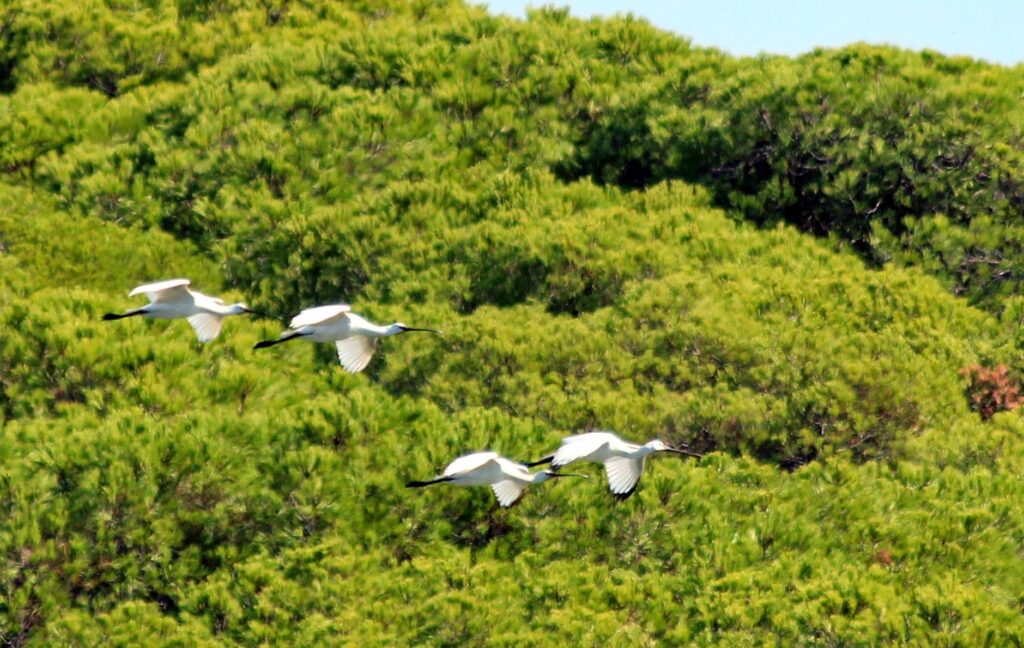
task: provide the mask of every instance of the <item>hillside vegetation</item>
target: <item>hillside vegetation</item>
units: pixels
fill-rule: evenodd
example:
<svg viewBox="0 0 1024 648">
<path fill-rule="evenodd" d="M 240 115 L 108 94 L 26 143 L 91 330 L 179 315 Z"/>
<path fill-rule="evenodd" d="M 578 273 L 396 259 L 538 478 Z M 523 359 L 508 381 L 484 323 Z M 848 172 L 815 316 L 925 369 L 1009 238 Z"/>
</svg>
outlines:
<svg viewBox="0 0 1024 648">
<path fill-rule="evenodd" d="M 550 8 L 515 21 L 460 2 L 14 0 L 0 8 L 0 633 L 4 645 L 766 645 L 1019 645 L 1024 642 L 1024 423 L 1018 413 L 1024 318 L 1024 69 L 865 45 L 784 58 L 735 59 L 629 18 L 582 21 Z M 487 489 L 405 489 L 465 452 L 489 448 L 521 461 L 548 454 L 565 434 L 592 428 L 691 445 L 704 458 L 650 460 L 637 493 L 622 504 L 611 499 L 598 466 L 575 466 L 594 478 L 538 485 L 512 510 L 497 510 Z M 364 374 L 345 374 L 328 345 L 251 350 L 303 307 L 341 301 L 374 320 L 440 328 L 445 335 L 388 339 Z M 137 305 L 126 292 L 139 283 L 185 275 L 203 292 L 246 301 L 269 318 L 229 318 L 219 339 L 202 346 L 184 321 L 100 321 L 101 314 Z"/>
</svg>

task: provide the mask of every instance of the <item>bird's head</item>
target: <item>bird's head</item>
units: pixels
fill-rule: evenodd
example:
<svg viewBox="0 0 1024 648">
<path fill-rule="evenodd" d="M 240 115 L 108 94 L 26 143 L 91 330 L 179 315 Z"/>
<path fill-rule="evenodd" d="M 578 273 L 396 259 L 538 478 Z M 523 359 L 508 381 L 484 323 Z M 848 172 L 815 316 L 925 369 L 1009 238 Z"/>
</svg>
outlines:
<svg viewBox="0 0 1024 648">
<path fill-rule="evenodd" d="M 242 303 L 235 303 L 230 307 L 231 311 L 231 314 L 259 314 L 254 310 L 249 308 L 246 304 Z"/>
<path fill-rule="evenodd" d="M 679 448 L 673 447 L 660 440 L 651 440 L 643 446 L 653 452 L 669 452 L 686 456 L 696 457 L 700 457 L 703 455 L 691 451 L 685 447 Z"/>
</svg>

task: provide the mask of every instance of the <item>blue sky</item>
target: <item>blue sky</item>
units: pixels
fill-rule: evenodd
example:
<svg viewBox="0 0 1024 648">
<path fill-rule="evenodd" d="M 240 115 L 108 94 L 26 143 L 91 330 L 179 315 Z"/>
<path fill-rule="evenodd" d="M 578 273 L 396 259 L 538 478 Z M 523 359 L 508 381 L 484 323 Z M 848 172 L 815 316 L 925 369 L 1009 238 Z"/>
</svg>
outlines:
<svg viewBox="0 0 1024 648">
<path fill-rule="evenodd" d="M 510 0 L 475 0 L 496 12 L 523 17 L 527 6 L 568 6 L 573 14 L 582 17 L 630 12 L 645 18 L 658 27 L 688 36 L 695 44 L 716 47 L 737 55 L 753 55 L 763 51 L 791 55 L 807 52 L 816 46 L 837 47 L 853 42 L 885 43 L 912 49 L 930 49 L 953 55 L 966 55 L 1008 65 L 1024 63 L 1024 0 L 696 0 L 563 0 L 554 2 Z"/>
</svg>

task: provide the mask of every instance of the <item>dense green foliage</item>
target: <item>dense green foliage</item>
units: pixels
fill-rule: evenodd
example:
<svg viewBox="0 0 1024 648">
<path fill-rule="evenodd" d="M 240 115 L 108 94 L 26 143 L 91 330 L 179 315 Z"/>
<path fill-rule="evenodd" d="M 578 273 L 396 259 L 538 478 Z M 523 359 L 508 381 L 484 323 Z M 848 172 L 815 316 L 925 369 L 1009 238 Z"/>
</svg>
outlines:
<svg viewBox="0 0 1024 648">
<path fill-rule="evenodd" d="M 7 645 L 421 644 L 823 644 L 1018 645 L 1024 642 L 1024 422 L 1016 411 L 1024 354 L 1021 241 L 1024 69 L 862 46 L 790 58 L 733 59 L 627 18 L 583 22 L 551 9 L 519 22 L 455 2 L 13 1 L 0 8 L 0 551 L 0 638 Z M 372 319 L 444 328 L 445 337 L 390 338 L 364 374 L 345 375 L 327 347 L 292 344 L 254 353 L 253 342 L 279 333 L 280 322 L 230 318 L 220 339 L 200 346 L 184 321 L 99 321 L 100 314 L 126 307 L 132 285 L 175 276 L 283 319 L 305 306 L 346 300 Z M 484 489 L 405 489 L 405 480 L 427 478 L 458 454 L 487 447 L 524 460 L 546 454 L 568 433 L 595 426 L 635 439 L 661 438 L 709 452 L 699 461 L 655 459 L 632 499 L 616 504 L 600 479 L 539 485 L 513 510 L 498 511 Z"/>
</svg>

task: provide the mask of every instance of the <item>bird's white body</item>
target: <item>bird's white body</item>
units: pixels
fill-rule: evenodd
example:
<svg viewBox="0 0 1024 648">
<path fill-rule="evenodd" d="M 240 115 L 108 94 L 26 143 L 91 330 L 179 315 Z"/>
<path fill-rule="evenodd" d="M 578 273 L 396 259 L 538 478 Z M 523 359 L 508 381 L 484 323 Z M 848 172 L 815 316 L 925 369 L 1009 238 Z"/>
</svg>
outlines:
<svg viewBox="0 0 1024 648">
<path fill-rule="evenodd" d="M 650 454 L 661 451 L 681 452 L 668 447 L 663 441 L 655 440 L 642 445 L 625 441 L 613 433 L 600 431 L 569 436 L 563 439 L 562 444 L 551 459 L 551 467 L 556 470 L 578 461 L 590 461 L 604 464 L 610 491 L 617 497 L 624 499 L 633 493 L 637 486 L 643 471 L 645 458 Z"/>
<path fill-rule="evenodd" d="M 165 319 L 186 318 L 195 331 L 199 340 L 204 343 L 212 341 L 218 336 L 225 316 L 252 312 L 243 304 L 225 304 L 222 300 L 189 289 L 190 283 L 189 279 L 174 279 L 138 286 L 129 293 L 130 297 L 144 294 L 149 300 L 149 304 L 120 316 L 108 315 L 105 319 L 115 319 L 122 317 L 137 315 L 148 318 Z"/>
<path fill-rule="evenodd" d="M 528 486 L 544 482 L 556 476 L 546 471 L 532 473 L 525 465 L 512 461 L 493 452 L 485 451 L 461 456 L 450 463 L 436 482 L 442 481 L 464 486 L 490 486 L 502 507 L 509 507 L 515 504 L 523 495 Z"/>
<path fill-rule="evenodd" d="M 380 338 L 392 336 L 412 330 L 430 330 L 428 329 L 414 329 L 397 322 L 386 326 L 379 326 L 352 312 L 348 304 L 336 304 L 310 308 L 302 311 L 291 320 L 289 327 L 276 341 L 266 341 L 257 347 L 268 346 L 294 338 L 300 337 L 312 342 L 335 342 L 340 363 L 349 372 L 358 373 L 366 367 L 375 352 Z"/>
<path fill-rule="evenodd" d="M 379 326 L 352 312 L 349 305 L 340 304 L 306 309 L 292 319 L 289 325 L 289 331 L 314 342 L 334 342 L 357 336 L 376 338 L 391 336 L 400 333 L 401 329 L 395 324 L 388 326 Z"/>
</svg>

